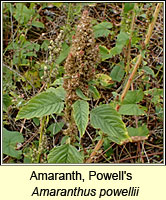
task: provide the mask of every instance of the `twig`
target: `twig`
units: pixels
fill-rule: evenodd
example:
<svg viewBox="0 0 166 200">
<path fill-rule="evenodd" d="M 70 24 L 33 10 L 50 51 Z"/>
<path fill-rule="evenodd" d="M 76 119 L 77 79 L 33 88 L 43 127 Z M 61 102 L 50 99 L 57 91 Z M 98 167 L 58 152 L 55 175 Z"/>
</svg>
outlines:
<svg viewBox="0 0 166 200">
<path fill-rule="evenodd" d="M 25 146 L 25 145 L 30 143 L 38 134 L 38 132 L 34 134 L 20 146 L 17 148 L 15 149 L 18 150 L 19 150 Z"/>
<path fill-rule="evenodd" d="M 116 143 L 113 143 L 112 145 L 99 155 L 98 158 L 100 158 L 102 156 L 113 147 Z"/>
<path fill-rule="evenodd" d="M 38 94 L 43 90 L 46 85 L 45 81 L 42 86 L 38 92 Z"/>
<path fill-rule="evenodd" d="M 144 147 L 144 142 L 142 142 L 142 148 L 148 162 L 149 164 L 150 162 L 148 156 Z"/>
<path fill-rule="evenodd" d="M 98 150 L 100 149 L 104 141 L 103 139 L 100 139 L 94 149 L 89 158 L 86 162 L 87 163 L 91 163 Z"/>
<path fill-rule="evenodd" d="M 133 156 L 128 158 L 126 158 L 119 160 L 116 162 L 113 163 L 118 163 L 132 159 L 138 158 L 139 156 L 138 154 L 137 156 Z M 155 152 L 157 153 L 145 154 L 147 155 L 142 155 L 142 157 L 147 157 L 148 156 L 149 157 L 155 155 L 160 155 L 164 153 L 162 152 Z"/>
<path fill-rule="evenodd" d="M 163 149 L 163 147 L 151 144 L 147 142 L 146 142 L 143 144 L 156 148 Z"/>
<path fill-rule="evenodd" d="M 93 143 L 93 139 L 88 131 L 86 129 L 86 132 Z"/>
<path fill-rule="evenodd" d="M 25 118 L 21 127 L 20 133 L 22 133 L 26 119 Z"/>
</svg>

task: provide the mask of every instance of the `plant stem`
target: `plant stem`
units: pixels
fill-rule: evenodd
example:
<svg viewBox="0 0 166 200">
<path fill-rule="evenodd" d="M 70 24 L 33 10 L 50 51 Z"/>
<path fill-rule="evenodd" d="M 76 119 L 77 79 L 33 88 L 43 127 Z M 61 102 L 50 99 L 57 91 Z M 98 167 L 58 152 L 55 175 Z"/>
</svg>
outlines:
<svg viewBox="0 0 166 200">
<path fill-rule="evenodd" d="M 155 10 L 151 24 L 149 26 L 148 32 L 146 36 L 145 43 L 146 46 L 149 42 L 150 38 L 152 34 L 152 32 L 154 28 L 155 23 L 157 19 L 158 15 L 162 5 L 162 3 L 158 3 Z"/>
<path fill-rule="evenodd" d="M 130 55 L 131 45 L 132 37 L 134 29 L 135 16 L 136 16 L 135 10 L 137 3 L 135 3 L 134 8 L 132 15 L 131 29 L 129 30 L 131 31 L 129 41 L 128 48 L 127 59 L 126 70 L 125 68 L 126 74 L 128 74 L 129 70 L 130 59 Z"/>
<path fill-rule="evenodd" d="M 134 76 L 138 68 L 141 63 L 142 59 L 142 55 L 140 54 L 137 59 L 137 61 L 132 72 L 129 77 L 128 81 L 122 93 L 121 98 L 121 103 L 124 99 L 124 98 L 126 95 L 129 89 Z"/>
<path fill-rule="evenodd" d="M 104 138 L 100 139 L 94 149 L 89 158 L 86 162 L 87 163 L 91 163 L 98 150 L 100 149 L 104 141 L 103 139 Z"/>
<path fill-rule="evenodd" d="M 41 117 L 40 126 L 40 134 L 39 143 L 38 150 L 37 163 L 41 162 L 40 161 L 40 157 L 42 149 L 42 142 L 44 131 L 44 127 L 46 118 L 44 116 L 42 119 Z"/>
</svg>

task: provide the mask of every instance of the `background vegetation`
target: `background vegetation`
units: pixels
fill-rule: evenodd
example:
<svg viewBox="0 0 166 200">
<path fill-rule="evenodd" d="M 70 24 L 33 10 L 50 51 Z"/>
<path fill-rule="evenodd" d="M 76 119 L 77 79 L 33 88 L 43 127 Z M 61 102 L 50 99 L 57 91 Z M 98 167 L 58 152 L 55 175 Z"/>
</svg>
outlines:
<svg viewBox="0 0 166 200">
<path fill-rule="evenodd" d="M 148 28 L 153 20 L 153 14 L 158 3 L 3 3 L 3 163 L 38 163 L 59 162 L 71 163 L 86 162 L 90 156 L 90 162 L 101 163 L 163 163 L 163 8 L 161 7 L 150 41 L 146 46 L 144 43 Z M 103 104 L 109 104 L 115 109 L 120 102 L 121 95 L 125 87 L 127 81 L 137 61 L 137 57 L 140 53 L 143 58 L 142 62 L 135 75 L 130 88 L 118 112 L 121 116 L 129 133 L 133 136 L 140 136 L 134 138 L 133 142 L 126 142 L 120 145 L 115 141 L 104 135 L 102 131 L 95 127 L 94 123 L 88 123 L 81 136 L 77 136 L 75 143 L 69 146 L 69 137 L 63 133 L 67 126 L 63 119 L 64 112 L 59 112 L 49 109 L 48 113 L 42 115 L 42 109 L 36 114 L 30 112 L 30 115 L 24 108 L 31 102 L 37 101 L 36 96 L 40 96 L 46 104 L 54 99 L 54 91 L 62 101 L 65 96 L 65 92 L 62 88 L 65 72 L 64 67 L 65 61 L 69 53 L 79 20 L 84 9 L 89 11 L 92 22 L 96 44 L 99 48 L 100 61 L 96 68 L 96 77 L 90 88 L 92 94 L 90 98 L 85 96 L 81 91 L 77 90 L 77 95 L 83 100 L 87 101 L 92 110 Z M 102 139 L 101 147 L 97 146 L 97 152 L 93 153 L 96 145 Z M 60 157 L 54 157 L 56 153 L 60 153 Z M 63 104 L 59 109 L 63 110 Z"/>
</svg>

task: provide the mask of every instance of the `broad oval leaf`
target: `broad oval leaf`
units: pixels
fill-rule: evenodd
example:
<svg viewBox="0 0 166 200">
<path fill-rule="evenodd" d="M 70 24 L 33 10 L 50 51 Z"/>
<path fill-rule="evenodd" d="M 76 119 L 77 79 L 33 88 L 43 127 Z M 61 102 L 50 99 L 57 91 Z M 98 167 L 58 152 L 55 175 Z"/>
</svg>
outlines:
<svg viewBox="0 0 166 200">
<path fill-rule="evenodd" d="M 114 68 L 112 70 L 110 75 L 113 81 L 116 81 L 121 82 L 121 81 L 123 78 L 125 72 L 123 67 L 121 65 L 118 65 L 114 66 Z"/>
<path fill-rule="evenodd" d="M 103 132 L 104 133 L 108 135 L 109 139 L 116 143 L 121 144 L 126 140 L 128 139 L 131 140 L 128 134 L 126 127 L 121 118 L 121 117 L 117 111 L 109 105 L 107 104 L 103 104 L 105 105 L 101 105 L 93 109 L 90 114 L 90 121 L 92 126 L 97 129 L 101 129 Z"/>
<path fill-rule="evenodd" d="M 81 153 L 79 152 L 78 151 L 75 147 L 69 144 L 64 144 L 64 145 L 53 148 L 50 152 L 48 156 L 48 163 L 83 163 L 83 157 Z"/>
<path fill-rule="evenodd" d="M 144 115 L 146 114 L 144 110 L 148 109 L 147 108 L 140 105 L 138 105 L 133 103 L 129 104 L 130 103 L 121 105 L 120 109 L 119 110 L 119 114 L 126 115 L 136 115 L 136 116 L 140 115 Z"/>
<path fill-rule="evenodd" d="M 94 31 L 94 34 L 96 38 L 99 37 L 105 36 L 106 37 L 110 34 L 110 30 L 108 29 L 112 28 L 112 24 L 109 22 L 103 22 L 99 24 L 98 24 L 93 27 Z"/>
<path fill-rule="evenodd" d="M 52 92 L 44 92 L 34 97 L 23 107 L 22 108 L 18 113 L 16 120 L 24 118 L 29 119 L 35 117 L 41 117 L 55 113 L 58 114 L 60 114 L 64 107 L 64 103 L 57 95 Z"/>
<path fill-rule="evenodd" d="M 7 129 L 3 128 L 3 153 L 9 156 L 19 159 L 22 153 L 22 151 L 20 150 L 16 150 L 16 147 L 17 143 L 21 143 L 24 142 L 24 138 L 23 138 L 22 134 L 16 131 L 8 131 Z"/>
<path fill-rule="evenodd" d="M 88 124 L 89 107 L 89 105 L 86 101 L 82 100 L 77 100 L 73 105 L 73 109 L 74 113 L 73 111 L 74 119 L 75 121 L 81 136 L 82 137 L 84 135 L 86 128 Z"/>
</svg>

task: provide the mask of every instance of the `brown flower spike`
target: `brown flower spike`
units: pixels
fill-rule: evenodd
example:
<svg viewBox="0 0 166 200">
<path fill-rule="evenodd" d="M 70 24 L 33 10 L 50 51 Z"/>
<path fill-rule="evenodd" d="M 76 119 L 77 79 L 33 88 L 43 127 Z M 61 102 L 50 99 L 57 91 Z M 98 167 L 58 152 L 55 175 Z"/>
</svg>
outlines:
<svg viewBox="0 0 166 200">
<path fill-rule="evenodd" d="M 65 134 L 70 136 L 72 141 L 78 133 L 78 131 L 76 125 L 72 116 L 72 106 L 75 101 L 79 99 L 79 98 L 76 93 L 76 89 L 79 88 L 87 97 L 89 94 L 88 87 L 88 83 L 89 81 L 94 79 L 95 75 L 95 68 L 96 64 L 100 61 L 99 54 L 98 46 L 95 44 L 95 40 L 92 27 L 91 20 L 89 16 L 89 14 L 87 10 L 86 9 L 83 13 L 81 18 L 77 27 L 76 33 L 72 38 L 72 44 L 70 52 L 66 60 L 66 62 L 64 66 L 65 69 L 64 84 L 63 86 L 67 93 L 65 101 L 66 105 L 65 112 L 65 119 L 68 125 L 68 130 L 67 128 L 64 132 Z"/>
</svg>

